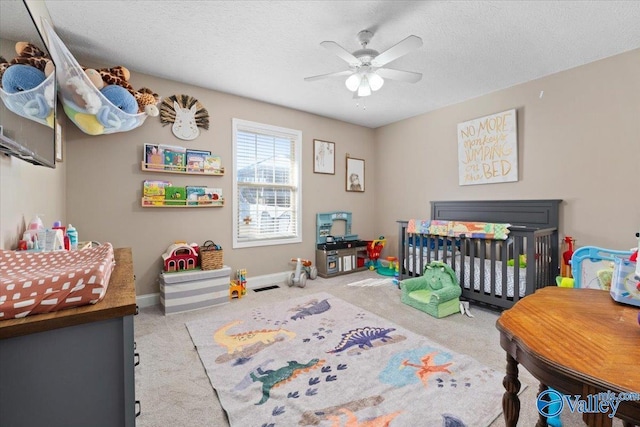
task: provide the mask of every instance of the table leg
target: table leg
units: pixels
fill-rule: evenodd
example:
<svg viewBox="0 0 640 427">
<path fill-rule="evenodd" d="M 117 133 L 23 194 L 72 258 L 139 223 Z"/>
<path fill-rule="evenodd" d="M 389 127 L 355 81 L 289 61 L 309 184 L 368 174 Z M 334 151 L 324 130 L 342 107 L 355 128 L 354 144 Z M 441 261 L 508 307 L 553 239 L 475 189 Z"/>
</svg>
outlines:
<svg viewBox="0 0 640 427">
<path fill-rule="evenodd" d="M 503 384 L 505 391 L 502 401 L 503 410 L 506 427 L 516 427 L 519 418 L 520 406 L 520 402 L 518 396 L 521 387 L 521 383 L 518 379 L 518 363 L 511 355 L 507 354 L 506 360 L 507 358 L 506 374 L 503 380 Z"/>
</svg>

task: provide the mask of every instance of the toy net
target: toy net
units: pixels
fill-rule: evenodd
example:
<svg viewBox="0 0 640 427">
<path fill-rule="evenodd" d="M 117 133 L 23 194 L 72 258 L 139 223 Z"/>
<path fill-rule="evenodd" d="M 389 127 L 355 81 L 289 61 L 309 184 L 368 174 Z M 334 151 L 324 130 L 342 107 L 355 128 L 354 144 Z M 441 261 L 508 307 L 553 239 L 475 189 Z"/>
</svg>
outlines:
<svg viewBox="0 0 640 427">
<path fill-rule="evenodd" d="M 48 43 L 49 51 L 56 67 L 55 73 L 58 86 L 58 92 L 61 96 L 62 105 L 66 114 L 75 125 L 84 132 L 91 135 L 97 135 L 128 131 L 141 126 L 148 115 L 144 113 L 134 114 L 126 113 L 113 104 L 100 92 L 86 75 L 82 68 L 49 24 L 47 20 L 43 19 L 43 23 Z M 80 99 L 84 106 L 77 105 Z"/>
<path fill-rule="evenodd" d="M 0 97 L 7 108 L 14 113 L 25 118 L 32 120 L 52 128 L 53 126 L 53 119 L 55 94 L 54 73 L 52 73 L 39 85 L 29 90 L 13 93 L 9 93 L 0 88 Z"/>
</svg>

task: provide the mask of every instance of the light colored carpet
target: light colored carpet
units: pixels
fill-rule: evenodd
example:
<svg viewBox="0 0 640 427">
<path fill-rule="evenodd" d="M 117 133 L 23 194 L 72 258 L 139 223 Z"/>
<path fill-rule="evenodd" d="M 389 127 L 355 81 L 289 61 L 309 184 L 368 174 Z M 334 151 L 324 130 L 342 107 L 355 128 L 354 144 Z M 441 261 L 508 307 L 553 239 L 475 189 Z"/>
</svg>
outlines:
<svg viewBox="0 0 640 427">
<path fill-rule="evenodd" d="M 264 425 L 287 426 L 340 425 L 347 420 L 351 423 L 367 420 L 371 425 L 440 425 L 447 419 L 447 424 L 462 427 L 485 427 L 501 414 L 502 379 L 504 375 L 463 354 L 453 352 L 426 338 L 325 292 L 290 299 L 243 311 L 191 321 L 186 325 L 207 373 L 232 426 Z"/>
<path fill-rule="evenodd" d="M 165 317 L 159 306 L 144 308 L 134 318 L 135 338 L 141 362 L 135 369 L 136 397 L 141 403 L 141 413 L 136 422 L 137 427 L 187 426 L 192 427 L 224 427 L 229 425 L 225 413 L 211 384 L 185 325 L 187 322 L 219 316 L 223 317 L 269 304 L 322 292 L 326 292 L 394 323 L 416 334 L 421 335 L 455 352 L 465 354 L 502 373 L 506 365 L 506 356 L 499 344 L 499 334 L 494 325 L 500 313 L 471 305 L 472 318 L 458 314 L 441 319 L 436 319 L 400 302 L 400 291 L 393 286 L 347 286 L 351 283 L 383 277 L 369 270 L 327 279 L 308 280 L 305 288 L 289 287 L 282 283 L 279 288 L 258 293 L 248 290 L 245 297 L 220 306 Z M 521 406 L 519 426 L 534 426 L 539 418 L 536 407 L 537 381 L 521 367 L 519 377 L 521 382 L 529 386 L 520 394 Z M 584 426 L 579 415 L 563 410 L 562 417 L 564 427 Z M 503 427 L 505 424 L 501 416 L 490 424 L 491 427 Z M 621 427 L 622 423 L 614 418 L 613 427 Z"/>
</svg>

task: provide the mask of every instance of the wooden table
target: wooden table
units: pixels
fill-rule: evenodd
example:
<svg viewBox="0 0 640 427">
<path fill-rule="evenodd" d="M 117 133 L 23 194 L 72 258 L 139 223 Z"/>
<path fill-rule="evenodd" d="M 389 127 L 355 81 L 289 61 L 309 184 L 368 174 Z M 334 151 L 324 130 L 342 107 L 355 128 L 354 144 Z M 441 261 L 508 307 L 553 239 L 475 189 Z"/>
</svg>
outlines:
<svg viewBox="0 0 640 427">
<path fill-rule="evenodd" d="M 582 399 L 606 391 L 640 393 L 640 326 L 637 319 L 640 308 L 616 303 L 607 292 L 601 290 L 564 288 L 550 286 L 537 291 L 521 300 L 512 308 L 503 312 L 496 324 L 500 334 L 501 347 L 507 352 L 506 375 L 503 382 L 506 391 L 503 397 L 504 418 L 507 426 L 516 426 L 519 416 L 520 403 L 517 395 L 520 389 L 518 377 L 518 364 L 524 366 L 540 383 L 540 392 L 552 387 L 561 393 L 573 396 L 580 395 Z M 640 424 L 640 400 L 621 401 L 614 416 L 621 419 L 626 427 Z M 588 426 L 607 427 L 612 425 L 612 420 L 607 413 L 583 413 L 583 419 Z M 547 427 L 546 417 L 541 415 L 536 427 Z M 563 411 L 571 410 L 565 405 Z"/>
</svg>

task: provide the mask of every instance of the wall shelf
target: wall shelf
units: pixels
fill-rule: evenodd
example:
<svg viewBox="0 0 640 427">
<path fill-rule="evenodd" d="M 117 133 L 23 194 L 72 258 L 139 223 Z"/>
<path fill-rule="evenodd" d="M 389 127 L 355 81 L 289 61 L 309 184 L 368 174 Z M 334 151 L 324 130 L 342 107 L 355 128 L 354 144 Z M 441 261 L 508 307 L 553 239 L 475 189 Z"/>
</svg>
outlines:
<svg viewBox="0 0 640 427">
<path fill-rule="evenodd" d="M 210 176 L 224 176 L 224 168 L 220 168 L 219 170 L 207 171 L 187 171 L 185 166 L 160 165 L 156 164 L 146 163 L 143 160 L 141 163 L 141 171 L 163 173 L 178 174 L 187 175 Z M 170 168 L 172 169 L 165 169 Z"/>
<path fill-rule="evenodd" d="M 162 204 L 156 204 L 160 201 L 152 200 L 148 198 L 142 197 L 141 202 L 141 206 L 144 208 L 207 208 L 224 207 L 224 200 L 215 201 L 202 203 L 198 204 L 186 204 L 189 202 L 193 203 L 193 201 L 182 200 L 168 201 L 173 204 L 165 204 L 167 202 L 161 202 Z"/>
</svg>

